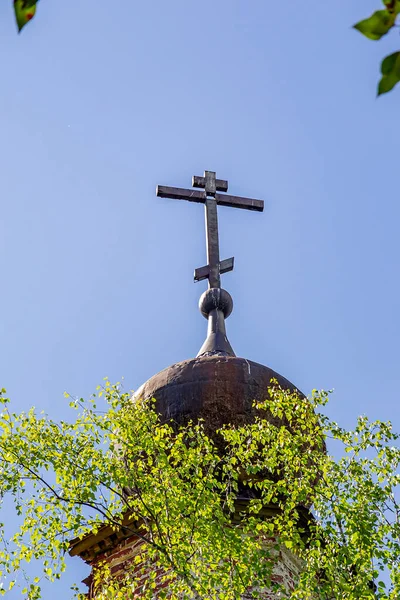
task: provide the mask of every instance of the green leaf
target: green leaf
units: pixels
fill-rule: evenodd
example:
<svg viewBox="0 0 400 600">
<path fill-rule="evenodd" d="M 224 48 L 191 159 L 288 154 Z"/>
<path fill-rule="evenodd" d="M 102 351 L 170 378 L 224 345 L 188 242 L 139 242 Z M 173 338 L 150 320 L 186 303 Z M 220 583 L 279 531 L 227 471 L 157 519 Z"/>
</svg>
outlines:
<svg viewBox="0 0 400 600">
<path fill-rule="evenodd" d="M 393 11 L 396 15 L 400 13 L 400 0 L 383 0 L 383 3 L 386 7 L 388 11 L 393 13 Z"/>
<path fill-rule="evenodd" d="M 388 92 L 392 90 L 395 85 L 400 81 L 400 52 L 398 51 L 384 58 L 381 65 L 381 69 L 382 77 L 379 83 L 378 88 L 378 96 Z"/>
<path fill-rule="evenodd" d="M 381 10 L 376 12 L 367 19 L 361 21 L 354 26 L 354 28 L 371 40 L 379 40 L 394 26 L 396 17 L 395 13 L 388 10 Z"/>
<path fill-rule="evenodd" d="M 19 33 L 25 25 L 35 16 L 36 10 L 36 5 L 38 0 L 14 0 L 14 10 Z"/>
</svg>

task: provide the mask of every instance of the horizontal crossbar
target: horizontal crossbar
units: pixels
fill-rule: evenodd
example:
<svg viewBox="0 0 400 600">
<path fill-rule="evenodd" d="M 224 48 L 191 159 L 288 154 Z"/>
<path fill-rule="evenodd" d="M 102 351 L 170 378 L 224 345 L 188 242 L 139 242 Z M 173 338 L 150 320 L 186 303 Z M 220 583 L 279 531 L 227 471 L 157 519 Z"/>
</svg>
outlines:
<svg viewBox="0 0 400 600">
<path fill-rule="evenodd" d="M 198 203 L 205 203 L 206 197 L 205 192 L 193 190 L 159 185 L 156 190 L 156 195 L 159 197 L 165 198 L 185 200 Z M 215 197 L 217 204 L 231 207 L 257 211 L 262 212 L 264 209 L 264 201 L 260 200 L 240 197 L 217 193 L 216 192 Z"/>
</svg>

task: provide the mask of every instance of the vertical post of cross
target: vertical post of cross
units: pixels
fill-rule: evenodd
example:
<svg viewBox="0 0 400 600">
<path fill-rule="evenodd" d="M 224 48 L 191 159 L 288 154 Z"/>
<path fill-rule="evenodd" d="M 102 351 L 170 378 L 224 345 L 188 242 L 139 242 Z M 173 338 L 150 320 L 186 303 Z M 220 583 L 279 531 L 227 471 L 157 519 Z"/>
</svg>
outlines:
<svg viewBox="0 0 400 600">
<path fill-rule="evenodd" d="M 217 201 L 215 197 L 216 191 L 216 173 L 211 171 L 205 171 L 204 177 L 205 181 L 205 195 L 206 193 L 205 210 L 206 240 L 207 246 L 207 259 L 209 267 L 209 288 L 220 288 L 221 284 L 220 275 L 219 238 L 218 229 Z"/>
</svg>

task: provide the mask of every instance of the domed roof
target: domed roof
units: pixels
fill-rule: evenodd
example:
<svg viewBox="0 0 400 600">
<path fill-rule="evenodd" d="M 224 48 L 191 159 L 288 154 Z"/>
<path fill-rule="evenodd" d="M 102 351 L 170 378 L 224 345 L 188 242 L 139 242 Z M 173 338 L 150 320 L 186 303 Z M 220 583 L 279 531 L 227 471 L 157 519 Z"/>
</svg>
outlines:
<svg viewBox="0 0 400 600">
<path fill-rule="evenodd" d="M 172 365 L 150 378 L 135 394 L 135 398 L 156 399 L 156 410 L 164 421 L 172 420 L 178 424 L 184 424 L 191 420 L 203 419 L 206 432 L 210 434 L 225 424 L 240 425 L 253 422 L 256 412 L 253 406 L 254 401 L 261 401 L 268 398 L 268 390 L 273 379 L 277 380 L 280 386 L 285 389 L 296 390 L 296 386 L 270 368 L 243 358 L 216 353 L 211 355 L 204 355 Z"/>
</svg>

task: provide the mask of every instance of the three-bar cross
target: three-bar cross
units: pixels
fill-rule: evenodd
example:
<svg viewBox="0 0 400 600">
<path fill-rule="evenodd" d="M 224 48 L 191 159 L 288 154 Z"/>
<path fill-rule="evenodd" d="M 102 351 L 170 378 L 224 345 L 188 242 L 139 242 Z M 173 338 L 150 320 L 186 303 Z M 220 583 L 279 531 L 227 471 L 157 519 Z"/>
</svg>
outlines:
<svg viewBox="0 0 400 600">
<path fill-rule="evenodd" d="M 230 258 L 220 261 L 219 248 L 217 205 L 220 205 L 263 212 L 264 206 L 264 201 L 217 193 L 228 191 L 228 181 L 216 179 L 216 173 L 211 171 L 205 171 L 203 177 L 194 176 L 192 180 L 192 187 L 201 188 L 205 191 L 200 191 L 163 186 L 157 186 L 156 194 L 160 197 L 183 200 L 205 204 L 206 235 L 207 255 L 208 264 L 195 270 L 194 278 L 196 282 L 208 278 L 210 288 L 221 288 L 220 274 L 233 270 L 234 259 Z"/>
</svg>

